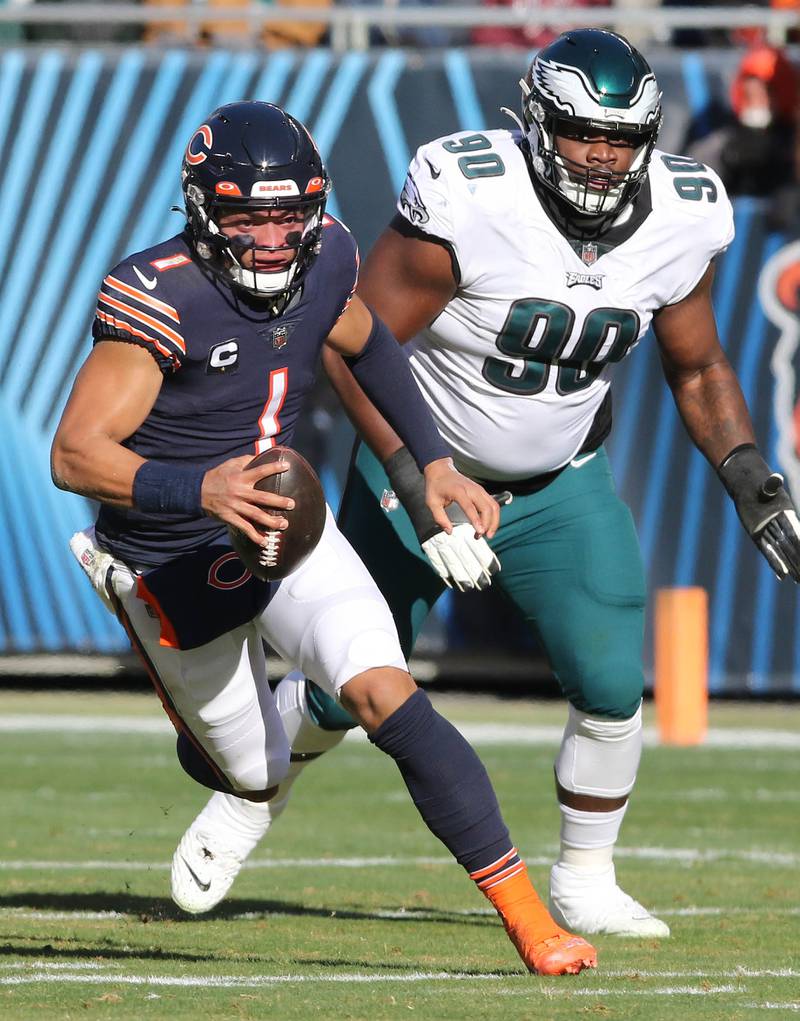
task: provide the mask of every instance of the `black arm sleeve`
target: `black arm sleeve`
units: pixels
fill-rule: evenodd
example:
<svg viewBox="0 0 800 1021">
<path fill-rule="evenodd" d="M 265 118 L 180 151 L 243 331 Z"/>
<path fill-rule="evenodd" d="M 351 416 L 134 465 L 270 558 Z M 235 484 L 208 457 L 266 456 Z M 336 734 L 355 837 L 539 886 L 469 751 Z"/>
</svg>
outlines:
<svg viewBox="0 0 800 1021">
<path fill-rule="evenodd" d="M 421 470 L 434 460 L 452 455 L 439 433 L 430 411 L 413 377 L 406 358 L 396 340 L 386 325 L 373 313 L 373 326 L 365 346 L 359 354 L 344 359 L 359 384 L 400 437 Z"/>
</svg>

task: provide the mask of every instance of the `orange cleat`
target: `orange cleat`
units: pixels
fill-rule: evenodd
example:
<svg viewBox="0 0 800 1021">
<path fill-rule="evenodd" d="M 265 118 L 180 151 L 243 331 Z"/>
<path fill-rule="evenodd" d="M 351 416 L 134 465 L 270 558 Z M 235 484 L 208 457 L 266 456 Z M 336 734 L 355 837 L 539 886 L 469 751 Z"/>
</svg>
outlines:
<svg viewBox="0 0 800 1021">
<path fill-rule="evenodd" d="M 471 877 L 493 905 L 500 916 L 508 935 L 528 969 L 535 974 L 548 975 L 577 974 L 585 968 L 597 968 L 597 953 L 594 947 L 581 937 L 574 935 L 558 926 L 537 894 L 530 881 L 525 864 L 519 858 L 515 847 L 504 856 L 484 869 L 471 873 Z"/>
<path fill-rule="evenodd" d="M 537 936 L 530 927 L 521 925 L 514 927 L 506 925 L 508 935 L 528 969 L 535 974 L 553 976 L 567 974 L 576 974 L 584 969 L 597 967 L 597 953 L 594 947 L 581 937 L 569 933 L 559 927 L 548 937 Z"/>
</svg>

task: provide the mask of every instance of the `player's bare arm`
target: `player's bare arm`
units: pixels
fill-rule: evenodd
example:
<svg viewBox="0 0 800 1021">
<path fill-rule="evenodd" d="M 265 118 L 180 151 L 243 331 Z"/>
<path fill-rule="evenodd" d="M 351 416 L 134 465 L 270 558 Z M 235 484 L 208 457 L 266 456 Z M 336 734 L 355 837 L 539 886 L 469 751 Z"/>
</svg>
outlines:
<svg viewBox="0 0 800 1021">
<path fill-rule="evenodd" d="M 710 265 L 698 285 L 685 299 L 660 311 L 653 320 L 665 373 L 681 416 L 692 439 L 717 471 L 735 505 L 742 524 L 780 580 L 787 577 L 800 582 L 800 522 L 791 498 L 784 488 L 782 475 L 772 471 L 758 451 L 750 418 L 738 380 L 720 346 L 710 296 L 714 265 Z"/>
<path fill-rule="evenodd" d="M 405 343 L 436 318 L 454 296 L 457 287 L 450 255 L 445 247 L 435 242 L 404 235 L 389 226 L 381 234 L 362 267 L 358 288 L 360 297 L 378 312 L 401 343 Z"/>
<path fill-rule="evenodd" d="M 454 502 L 460 506 L 477 535 L 494 535 L 499 522 L 499 507 L 483 488 L 457 471 L 450 457 L 438 457 L 424 464 L 425 502 L 438 528 L 448 534 L 454 529 L 445 509 Z M 327 338 L 326 347 L 338 356 L 342 374 L 349 376 L 365 404 L 369 405 L 373 417 L 388 428 L 395 437 L 394 452 L 403 442 L 391 428 L 355 379 L 344 358 L 357 358 L 365 351 L 380 325 L 360 297 L 355 296 Z M 400 361 L 390 369 L 395 375 L 394 383 L 400 383 L 403 375 L 409 377 L 401 382 L 416 394 L 416 385 L 404 362 Z M 411 412 L 419 418 L 430 419 L 429 429 L 436 430 L 429 412 L 420 395 L 418 406 Z M 354 419 L 357 429 L 360 423 Z"/>
<path fill-rule="evenodd" d="M 662 309 L 654 316 L 653 325 L 659 345 L 663 369 L 681 417 L 692 440 L 716 469 L 726 455 L 742 444 L 755 442 L 750 416 L 737 378 L 720 344 L 711 299 L 714 268 L 712 263 L 693 291 L 682 301 Z"/>
<path fill-rule="evenodd" d="M 86 359 L 77 376 L 54 438 L 51 454 L 52 477 L 57 486 L 95 500 L 120 506 L 132 506 L 132 480 L 144 459 L 122 446 L 122 441 L 132 434 L 148 416 L 161 389 L 162 375 L 155 361 L 144 349 L 134 345 L 108 342 L 97 345 Z"/>
<path fill-rule="evenodd" d="M 145 349 L 135 345 L 110 341 L 95 345 L 78 374 L 53 442 L 51 460 L 53 481 L 59 487 L 101 502 L 124 507 L 134 507 L 134 479 L 145 460 L 122 444 L 149 416 L 160 391 L 163 377 L 155 361 Z M 202 480 L 200 498 L 203 512 L 240 529 L 257 543 L 264 538 L 255 527 L 281 529 L 286 527 L 286 518 L 274 511 L 292 508 L 291 500 L 253 489 L 258 480 L 285 469 L 282 462 L 245 473 L 244 468 L 252 458 L 245 456 L 228 460 L 206 472 Z"/>
<path fill-rule="evenodd" d="M 362 267 L 357 293 L 384 321 L 401 344 L 406 342 L 438 316 L 455 292 L 456 287 L 449 255 L 441 245 L 405 236 L 388 227 L 378 239 Z M 402 446 L 402 441 L 364 393 L 337 352 L 330 348 L 323 351 L 323 363 L 328 376 L 356 430 L 383 463 Z"/>
</svg>

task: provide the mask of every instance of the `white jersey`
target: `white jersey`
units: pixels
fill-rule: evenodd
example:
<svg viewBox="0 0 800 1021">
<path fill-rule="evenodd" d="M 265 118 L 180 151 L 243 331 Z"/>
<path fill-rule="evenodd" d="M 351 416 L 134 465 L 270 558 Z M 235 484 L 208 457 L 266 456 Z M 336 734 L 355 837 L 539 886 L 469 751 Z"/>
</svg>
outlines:
<svg viewBox="0 0 800 1021">
<path fill-rule="evenodd" d="M 461 275 L 456 295 L 432 325 L 408 345 L 411 367 L 445 440 L 451 445 L 460 468 L 479 479 L 519 480 L 563 467 L 581 450 L 609 387 L 611 368 L 637 344 L 649 327 L 654 311 L 685 298 L 700 280 L 711 259 L 733 241 L 732 208 L 717 174 L 687 158 L 653 151 L 649 173 L 652 210 L 641 221 L 640 202 L 625 211 L 612 230 L 594 243 L 569 242 L 556 228 L 537 198 L 522 151 L 510 131 L 494 130 L 478 134 L 463 132 L 425 144 L 418 150 L 398 202 L 399 212 L 414 226 L 450 246 Z"/>
</svg>

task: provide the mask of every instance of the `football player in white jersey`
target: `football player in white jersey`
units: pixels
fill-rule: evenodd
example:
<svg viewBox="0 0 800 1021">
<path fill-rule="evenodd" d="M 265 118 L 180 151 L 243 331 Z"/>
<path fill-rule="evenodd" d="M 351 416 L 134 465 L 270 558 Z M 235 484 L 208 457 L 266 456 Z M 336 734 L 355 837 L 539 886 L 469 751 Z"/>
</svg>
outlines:
<svg viewBox="0 0 800 1021">
<path fill-rule="evenodd" d="M 349 478 L 339 522 L 387 597 L 407 653 L 444 586 L 482 589 L 494 581 L 513 600 L 542 642 L 569 704 L 567 724 L 555 763 L 555 786 L 561 814 L 561 846 L 550 880 L 551 909 L 560 923 L 580 932 L 666 938 L 669 928 L 617 885 L 613 854 L 641 756 L 642 648 L 645 588 L 640 552 L 629 510 L 616 494 L 603 445 L 611 423 L 609 386 L 614 366 L 653 328 L 668 383 L 688 433 L 719 474 L 745 527 L 779 578 L 800 578 L 800 525 L 788 493 L 760 455 L 740 387 L 719 343 L 711 299 L 714 259 L 733 240 L 733 212 L 719 178 L 705 165 L 655 149 L 662 114 L 658 84 L 645 59 L 620 36 L 596 29 L 567 32 L 536 55 L 524 80 L 520 129 L 461 133 L 421 146 L 411 165 L 395 217 L 365 262 L 359 290 L 406 346 L 416 380 L 461 469 L 488 487 L 503 503 L 499 532 L 488 542 L 457 517 L 453 534 L 444 534 L 425 511 L 421 477 L 409 454 L 336 357 L 326 358 L 329 373 L 363 439 Z M 334 745 L 349 720 L 311 683 L 292 674 L 278 687 L 278 701 L 295 741 L 293 770 L 275 799 L 244 821 L 234 800 L 216 793 L 192 827 L 203 834 L 227 825 L 242 835 L 238 851 L 251 848 L 285 806 L 292 781 L 307 760 Z M 200 909 L 212 907 L 231 883 L 230 873 Z"/>
</svg>

